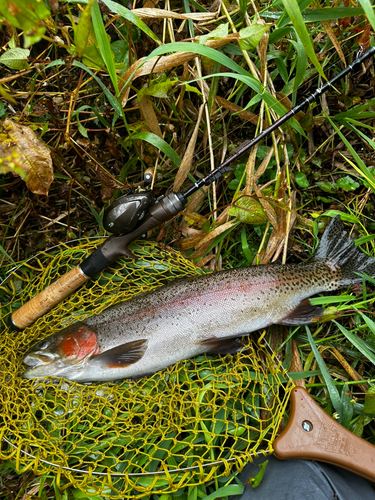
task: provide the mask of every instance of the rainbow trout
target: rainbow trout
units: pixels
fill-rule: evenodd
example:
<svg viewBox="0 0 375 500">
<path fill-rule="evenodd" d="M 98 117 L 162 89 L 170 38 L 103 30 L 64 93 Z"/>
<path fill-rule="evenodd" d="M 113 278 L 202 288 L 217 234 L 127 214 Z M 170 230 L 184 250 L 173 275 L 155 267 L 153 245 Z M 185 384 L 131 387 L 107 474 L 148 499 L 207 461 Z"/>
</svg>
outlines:
<svg viewBox="0 0 375 500">
<path fill-rule="evenodd" d="M 358 271 L 375 278 L 375 259 L 359 251 L 345 232 L 341 221 L 337 216 L 328 225 L 322 237 L 314 258 L 310 263 L 299 265 L 265 265 L 234 269 L 172 282 L 160 288 L 111 307 L 99 314 L 50 336 L 36 344 L 23 360 L 30 367 L 22 374 L 26 378 L 54 376 L 81 382 L 104 381 L 138 377 L 158 371 L 181 360 L 205 353 L 225 353 L 239 351 L 242 347 L 239 337 L 273 324 L 300 325 L 318 321 L 323 311 L 320 307 L 311 305 L 308 297 L 321 292 L 332 291 L 361 281 Z"/>
</svg>

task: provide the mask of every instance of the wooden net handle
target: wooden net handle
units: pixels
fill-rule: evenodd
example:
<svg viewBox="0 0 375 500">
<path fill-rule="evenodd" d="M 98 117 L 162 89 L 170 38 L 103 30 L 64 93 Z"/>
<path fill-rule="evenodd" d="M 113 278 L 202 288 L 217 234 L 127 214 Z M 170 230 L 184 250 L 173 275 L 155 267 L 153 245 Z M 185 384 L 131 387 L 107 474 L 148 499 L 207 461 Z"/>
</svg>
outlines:
<svg viewBox="0 0 375 500">
<path fill-rule="evenodd" d="M 292 390 L 291 399 L 291 415 L 288 424 L 283 432 L 274 442 L 274 455 L 280 459 L 305 459 L 321 461 L 336 465 L 353 472 L 375 483 L 375 446 L 353 434 L 324 412 L 315 402 L 305 389 L 299 387 Z"/>
<path fill-rule="evenodd" d="M 10 324 L 15 328 L 21 330 L 31 325 L 31 324 L 50 310 L 61 301 L 90 279 L 81 270 L 80 266 L 76 266 L 76 267 L 64 275 L 26 303 L 12 314 Z"/>
</svg>

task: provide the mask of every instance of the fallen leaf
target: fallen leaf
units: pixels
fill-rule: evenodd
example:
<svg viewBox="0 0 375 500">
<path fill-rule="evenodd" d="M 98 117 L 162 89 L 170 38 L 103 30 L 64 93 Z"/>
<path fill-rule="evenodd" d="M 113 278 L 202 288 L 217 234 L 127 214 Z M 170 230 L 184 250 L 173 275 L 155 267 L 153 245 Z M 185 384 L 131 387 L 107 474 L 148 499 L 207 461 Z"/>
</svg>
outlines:
<svg viewBox="0 0 375 500">
<path fill-rule="evenodd" d="M 254 125 L 258 126 L 259 116 L 247 110 L 243 110 L 243 108 L 217 95 L 216 94 L 215 99 L 219 105 L 223 107 L 232 113 L 236 113 L 239 118 L 243 119 L 248 121 Z"/>
<path fill-rule="evenodd" d="M 201 105 L 199 112 L 199 114 L 195 128 L 181 163 L 178 171 L 176 175 L 173 187 L 173 191 L 176 192 L 178 191 L 184 182 L 190 170 L 192 164 L 195 147 L 199 129 L 200 124 L 202 116 L 204 105 Z"/>
<path fill-rule="evenodd" d="M 138 9 L 132 9 L 132 13 L 141 19 L 148 19 L 152 18 L 157 19 L 170 19 L 193 20 L 199 22 L 208 21 L 213 19 L 217 17 L 217 13 L 205 12 L 182 14 L 167 10 L 162 9 L 148 8 L 140 8 Z"/>
<path fill-rule="evenodd" d="M 2 125 L 2 129 L 0 133 L 0 174 L 11 172 L 15 175 L 19 175 L 26 183 L 29 190 L 35 194 L 48 195 L 49 188 L 54 178 L 51 155 L 50 150 L 31 128 L 19 124 L 6 117 Z"/>
<path fill-rule="evenodd" d="M 148 95 L 144 95 L 139 102 L 139 105 L 142 116 L 148 126 L 150 131 L 162 139 L 163 137 L 158 121 L 157 117 L 153 108 L 151 100 Z"/>
</svg>

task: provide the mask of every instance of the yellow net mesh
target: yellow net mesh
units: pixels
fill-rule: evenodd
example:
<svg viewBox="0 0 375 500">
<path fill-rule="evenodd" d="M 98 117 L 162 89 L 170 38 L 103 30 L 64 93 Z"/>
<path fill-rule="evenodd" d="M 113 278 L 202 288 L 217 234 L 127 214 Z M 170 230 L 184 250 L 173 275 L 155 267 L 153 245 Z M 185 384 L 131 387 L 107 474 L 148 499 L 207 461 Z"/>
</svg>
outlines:
<svg viewBox="0 0 375 500">
<path fill-rule="evenodd" d="M 0 458 L 15 460 L 18 472 L 30 469 L 39 474 L 53 471 L 62 490 L 72 485 L 90 494 L 101 494 L 110 498 L 141 498 L 150 494 L 175 492 L 182 487 L 200 484 L 213 478 L 229 474 L 234 466 L 239 469 L 257 453 L 272 452 L 272 445 L 292 387 L 291 381 L 286 383 L 281 365 L 265 346 L 248 339 L 247 349 L 234 356 L 202 356 L 181 362 L 163 371 L 137 381 L 129 380 L 112 383 L 83 385 L 56 378 L 26 380 L 21 378 L 23 357 L 32 344 L 61 328 L 121 301 L 177 278 L 197 275 L 204 273 L 174 251 L 161 250 L 153 243 L 134 243 L 131 247 L 138 260 L 122 259 L 92 280 L 29 328 L 20 333 L 9 330 L 6 319 L 10 313 L 88 256 L 99 242 L 84 242 L 74 247 L 62 246 L 55 256 L 45 253 L 21 266 L 0 289 L 3 302 L 1 319 L 3 326 L 0 344 L 0 433 L 1 443 Z"/>
</svg>

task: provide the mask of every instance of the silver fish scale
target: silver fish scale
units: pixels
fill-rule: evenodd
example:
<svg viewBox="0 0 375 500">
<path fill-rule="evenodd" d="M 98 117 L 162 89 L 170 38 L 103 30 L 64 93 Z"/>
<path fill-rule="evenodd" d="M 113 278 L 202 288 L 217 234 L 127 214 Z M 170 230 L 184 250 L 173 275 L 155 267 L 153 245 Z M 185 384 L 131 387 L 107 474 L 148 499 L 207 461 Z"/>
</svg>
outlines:
<svg viewBox="0 0 375 500">
<path fill-rule="evenodd" d="M 208 347 L 199 343 L 214 337 L 221 338 L 241 336 L 281 321 L 304 299 L 319 292 L 337 288 L 335 281 L 336 270 L 331 269 L 322 261 L 300 266 L 289 265 L 285 266 L 273 265 L 236 269 L 189 279 L 175 281 L 152 292 L 138 296 L 128 301 L 109 308 L 98 316 L 90 318 L 84 322 L 96 332 L 101 349 L 105 351 L 121 344 L 142 339 L 148 339 L 147 349 L 141 360 L 124 368 L 103 368 L 103 375 L 110 380 L 121 371 L 121 377 L 135 377 L 159 370 L 182 359 L 186 359 L 206 351 Z M 92 374 L 88 363 L 82 376 L 98 379 L 97 368 Z"/>
</svg>

